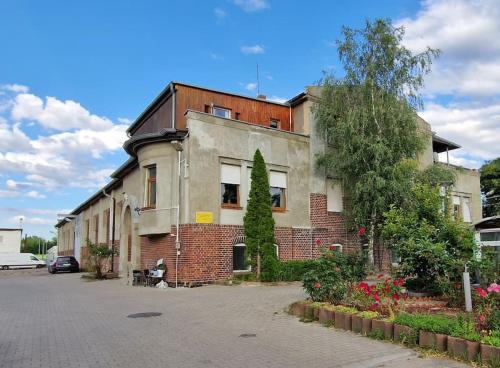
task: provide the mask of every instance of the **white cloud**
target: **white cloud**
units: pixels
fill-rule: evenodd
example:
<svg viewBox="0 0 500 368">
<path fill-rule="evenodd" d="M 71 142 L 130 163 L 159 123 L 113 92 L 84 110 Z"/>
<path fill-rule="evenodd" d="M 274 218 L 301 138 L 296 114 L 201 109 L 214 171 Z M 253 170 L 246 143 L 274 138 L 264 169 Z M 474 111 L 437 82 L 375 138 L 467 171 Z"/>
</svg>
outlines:
<svg viewBox="0 0 500 368">
<path fill-rule="evenodd" d="M 214 53 L 210 53 L 210 58 L 213 60 L 219 61 L 224 60 L 224 57 L 221 55 Z"/>
<path fill-rule="evenodd" d="M 414 18 L 403 18 L 395 24 L 404 26 L 406 30 L 404 41 L 405 45 L 415 52 L 422 52 L 427 46 L 440 49 L 443 53 L 433 66 L 433 72 L 427 79 L 427 85 L 426 92 L 431 93 L 458 93 L 464 95 L 485 95 L 498 92 L 500 88 L 500 21 L 500 2 L 493 0 L 473 1 L 459 0 L 430 0 L 422 2 L 423 8 Z"/>
<path fill-rule="evenodd" d="M 11 198 L 20 196 L 21 193 L 17 191 L 13 190 L 4 190 L 0 189 L 0 198 Z"/>
<path fill-rule="evenodd" d="M 54 225 L 57 221 L 56 219 L 52 219 L 37 217 L 29 217 L 22 215 L 17 215 L 12 218 L 12 219 L 15 223 L 19 223 L 22 219 L 23 224 L 42 225 Z"/>
<path fill-rule="evenodd" d="M 265 52 L 265 50 L 263 46 L 261 45 L 255 45 L 253 46 L 245 46 L 241 47 L 241 52 L 248 55 L 251 54 L 264 54 Z"/>
<path fill-rule="evenodd" d="M 217 8 L 214 9 L 214 14 L 218 20 L 220 20 L 224 19 L 227 15 L 227 13 L 222 9 L 217 7 Z"/>
<path fill-rule="evenodd" d="M 500 146 L 499 142 L 500 132 L 500 103 L 484 106 L 473 107 L 461 104 L 457 105 L 445 106 L 435 103 L 428 103 L 425 110 L 418 114 L 431 124 L 432 128 L 439 135 L 460 144 L 463 148 L 464 154 L 468 154 L 477 159 L 489 160 L 500 156 Z"/>
<path fill-rule="evenodd" d="M 0 86 L 0 89 L 15 93 L 27 93 L 29 90 L 30 89 L 26 86 L 17 84 L 5 84 Z"/>
<path fill-rule="evenodd" d="M 248 83 L 245 85 L 245 89 L 250 90 L 248 91 L 252 91 L 256 90 L 257 86 L 257 83 L 253 82 L 252 83 Z"/>
<path fill-rule="evenodd" d="M 38 122 L 42 127 L 65 131 L 73 129 L 86 128 L 96 130 L 105 130 L 110 128 L 113 124 L 108 118 L 102 117 L 92 114 L 77 102 L 71 100 L 61 101 L 54 97 L 46 97 L 45 102 L 39 97 L 32 94 L 23 93 L 16 96 L 12 110 L 12 118 L 16 121 L 26 120 Z"/>
<path fill-rule="evenodd" d="M 268 100 L 276 102 L 283 103 L 287 102 L 289 100 L 286 98 L 280 97 L 275 95 L 268 97 Z"/>
<path fill-rule="evenodd" d="M 238 6 L 242 9 L 247 12 L 253 12 L 270 8 L 268 1 L 264 0 L 233 0 L 233 3 Z"/>
<path fill-rule="evenodd" d="M 13 190 L 20 189 L 24 189 L 29 188 L 34 186 L 34 184 L 33 183 L 25 182 L 21 182 L 10 179 L 9 178 L 6 182 L 6 187 L 9 189 Z"/>
<path fill-rule="evenodd" d="M 45 195 L 40 193 L 37 191 L 30 191 L 26 193 L 27 196 L 31 198 L 38 199 L 42 199 L 47 197 Z"/>
<path fill-rule="evenodd" d="M 423 92 L 426 100 L 425 109 L 419 114 L 430 123 L 433 129 L 441 136 L 460 144 L 463 148 L 450 153 L 450 161 L 455 164 L 471 167 L 478 167 L 483 161 L 500 156 L 500 146 L 497 141 L 500 134 L 500 21 L 500 2 L 493 0 L 470 1 L 462 0 L 428 0 L 422 2 L 422 9 L 414 17 L 402 19 L 394 24 L 404 26 L 406 30 L 404 44 L 416 53 L 424 50 L 427 46 L 440 49 L 443 53 L 433 64 L 431 74 L 426 77 L 426 85 Z"/>
<path fill-rule="evenodd" d="M 15 181 L 7 176 L 7 188 L 12 191 L 31 190 L 23 195 L 33 198 L 43 198 L 46 194 L 37 188 L 49 191 L 59 187 L 95 188 L 104 185 L 108 180 L 113 167 L 102 168 L 98 161 L 103 155 L 121 150 L 122 144 L 127 138 L 125 133 L 129 120 L 121 117 L 117 125 L 108 119 L 92 114 L 75 101 L 61 101 L 53 97 L 47 98 L 45 103 L 39 96 L 21 93 L 15 96 L 4 95 L 0 96 L 0 104 L 9 106 L 0 117 L 0 173 L 23 175 L 23 180 Z M 23 126 L 31 130 L 30 125 L 22 122 L 29 119 L 35 121 L 43 127 L 67 131 L 54 134 L 44 132 L 35 138 L 30 138 L 23 130 Z M 2 193 L 11 197 L 14 193 Z M 9 121 L 8 117 L 13 117 L 15 121 Z"/>
</svg>

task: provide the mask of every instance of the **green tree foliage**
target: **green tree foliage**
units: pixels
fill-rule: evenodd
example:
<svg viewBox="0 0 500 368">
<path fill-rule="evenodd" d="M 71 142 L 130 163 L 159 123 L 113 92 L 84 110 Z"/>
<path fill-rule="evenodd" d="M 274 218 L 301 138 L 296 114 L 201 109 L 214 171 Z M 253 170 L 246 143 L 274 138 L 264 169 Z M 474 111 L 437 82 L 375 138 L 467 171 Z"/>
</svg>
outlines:
<svg viewBox="0 0 500 368">
<path fill-rule="evenodd" d="M 272 214 L 271 196 L 268 176 L 264 159 L 259 149 L 257 149 L 254 155 L 252 171 L 251 172 L 251 186 L 247 208 L 247 211 L 244 217 L 244 226 L 246 241 L 246 250 L 251 262 L 252 267 L 256 272 L 258 277 L 264 281 L 268 281 L 273 279 L 278 266 L 278 262 L 275 247 L 274 227 L 275 223 Z"/>
<path fill-rule="evenodd" d="M 407 287 L 414 289 L 442 293 L 450 290 L 444 288 L 460 281 L 465 263 L 473 264 L 475 245 L 472 232 L 465 224 L 452 220 L 445 210 L 446 206 L 443 202 L 444 198 L 440 195 L 439 187 L 417 182 L 413 187 L 410 193 L 412 206 L 402 209 L 394 206 L 384 214 L 385 218 L 381 233 L 386 242 L 400 258 L 398 272 L 401 277 L 408 278 Z"/>
<path fill-rule="evenodd" d="M 106 245 L 97 245 L 87 240 L 88 253 L 88 257 L 89 267 L 91 272 L 95 272 L 97 280 L 103 278 L 103 271 L 102 271 L 104 264 L 108 262 L 111 255 L 118 253 Z"/>
<path fill-rule="evenodd" d="M 322 94 L 315 110 L 318 132 L 327 144 L 325 152 L 318 157 L 317 165 L 326 169 L 327 173 L 342 178 L 351 205 L 347 214 L 359 227 L 368 225 L 369 249 L 369 262 L 373 267 L 373 245 L 377 235 L 377 226 L 382 220 L 382 215 L 392 204 L 399 203 L 408 191 L 401 187 L 399 175 L 405 173 L 399 168 L 403 160 L 414 158 L 423 146 L 423 140 L 418 133 L 415 111 L 422 106 L 419 91 L 423 84 L 423 76 L 430 72 L 431 60 L 439 54 L 437 50 L 428 49 L 423 53 L 414 55 L 401 44 L 405 29 L 393 27 L 390 21 L 378 19 L 373 22 L 367 21 L 365 27 L 359 30 L 343 27 L 342 32 L 343 40 L 337 42 L 339 58 L 345 71 L 345 77 L 326 76 L 321 83 Z"/>
<path fill-rule="evenodd" d="M 483 208 L 483 213 L 485 217 L 500 215 L 500 158 L 496 158 L 495 160 L 485 163 L 480 169 L 481 190 L 484 197 Z"/>
<path fill-rule="evenodd" d="M 21 251 L 25 253 L 31 253 L 36 254 L 45 252 L 45 250 L 50 248 L 53 246 L 57 245 L 57 240 L 55 237 L 50 240 L 45 239 L 37 236 L 29 236 L 22 239 Z"/>
</svg>

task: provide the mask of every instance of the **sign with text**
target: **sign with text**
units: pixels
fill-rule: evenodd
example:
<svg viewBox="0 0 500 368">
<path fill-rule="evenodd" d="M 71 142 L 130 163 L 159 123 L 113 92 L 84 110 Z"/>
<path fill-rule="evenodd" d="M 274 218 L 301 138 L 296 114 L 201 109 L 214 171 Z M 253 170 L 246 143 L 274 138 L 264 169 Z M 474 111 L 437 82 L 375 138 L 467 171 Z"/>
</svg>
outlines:
<svg viewBox="0 0 500 368">
<path fill-rule="evenodd" d="M 209 224 L 213 223 L 213 213 L 211 212 L 196 212 L 196 223 Z"/>
</svg>

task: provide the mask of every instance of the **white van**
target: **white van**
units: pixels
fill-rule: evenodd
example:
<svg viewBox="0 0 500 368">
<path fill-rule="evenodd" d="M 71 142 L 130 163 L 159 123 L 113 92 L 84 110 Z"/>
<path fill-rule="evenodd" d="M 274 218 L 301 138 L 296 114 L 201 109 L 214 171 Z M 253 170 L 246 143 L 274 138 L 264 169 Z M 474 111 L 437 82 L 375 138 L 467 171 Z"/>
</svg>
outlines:
<svg viewBox="0 0 500 368">
<path fill-rule="evenodd" d="M 0 269 L 7 270 L 11 268 L 40 268 L 46 265 L 45 261 L 39 260 L 34 254 L 30 253 L 0 253 Z"/>
</svg>

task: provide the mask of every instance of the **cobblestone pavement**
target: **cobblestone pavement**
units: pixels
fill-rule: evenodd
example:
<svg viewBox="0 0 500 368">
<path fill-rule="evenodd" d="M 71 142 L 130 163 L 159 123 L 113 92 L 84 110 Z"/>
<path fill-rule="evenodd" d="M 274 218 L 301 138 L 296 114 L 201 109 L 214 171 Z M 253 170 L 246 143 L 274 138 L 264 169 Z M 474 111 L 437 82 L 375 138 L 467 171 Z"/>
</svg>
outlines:
<svg viewBox="0 0 500 368">
<path fill-rule="evenodd" d="M 83 281 L 78 274 L 49 275 L 46 269 L 29 271 L 0 271 L 0 367 L 10 368 L 47 367 L 118 367 L 122 368 L 171 367 L 356 367 L 465 367 L 451 360 L 421 359 L 416 352 L 390 343 L 376 341 L 346 332 L 337 331 L 314 324 L 305 324 L 284 313 L 284 308 L 291 302 L 304 296 L 299 286 L 206 286 L 202 288 L 158 290 L 149 288 L 124 286 L 121 280 L 97 281 Z M 129 314 L 158 311 L 162 316 L 144 318 L 126 318 Z"/>
</svg>

